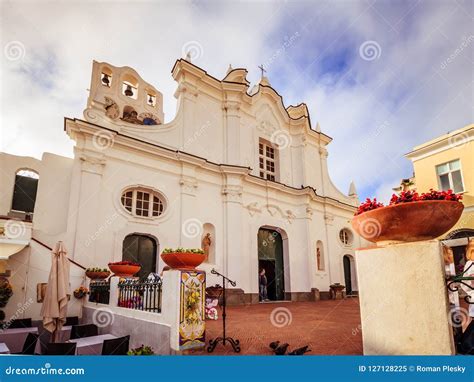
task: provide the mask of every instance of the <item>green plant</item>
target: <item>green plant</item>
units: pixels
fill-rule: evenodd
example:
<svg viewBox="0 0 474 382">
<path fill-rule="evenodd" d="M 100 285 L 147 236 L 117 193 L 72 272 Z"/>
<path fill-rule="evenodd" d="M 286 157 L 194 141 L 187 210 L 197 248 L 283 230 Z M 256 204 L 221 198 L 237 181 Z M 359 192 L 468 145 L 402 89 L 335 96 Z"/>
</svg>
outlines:
<svg viewBox="0 0 474 382">
<path fill-rule="evenodd" d="M 185 248 L 179 247 L 175 249 L 171 248 L 165 248 L 162 253 L 187 253 L 204 254 L 204 250 L 203 250 L 199 248 Z"/>
<path fill-rule="evenodd" d="M 105 268 L 94 267 L 92 268 L 88 268 L 87 267 L 86 272 L 105 272 L 109 273 L 109 270 Z"/>
<path fill-rule="evenodd" d="M 146 346 L 142 344 L 140 347 L 132 349 L 127 352 L 128 355 L 136 356 L 141 355 L 153 355 L 155 354 L 151 346 Z"/>
</svg>

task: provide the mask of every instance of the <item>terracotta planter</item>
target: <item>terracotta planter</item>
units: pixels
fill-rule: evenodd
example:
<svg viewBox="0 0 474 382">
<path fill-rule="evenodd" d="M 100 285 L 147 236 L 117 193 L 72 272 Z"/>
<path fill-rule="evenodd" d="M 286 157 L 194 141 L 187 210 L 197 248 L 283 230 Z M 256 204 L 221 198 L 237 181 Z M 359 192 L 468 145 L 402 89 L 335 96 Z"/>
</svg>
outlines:
<svg viewBox="0 0 474 382">
<path fill-rule="evenodd" d="M 109 265 L 110 270 L 116 275 L 116 276 L 128 278 L 126 277 L 131 277 L 140 271 L 141 267 L 142 266 L 136 265 Z"/>
<path fill-rule="evenodd" d="M 389 243 L 404 242 L 411 242 L 425 240 L 430 240 L 441 236 L 454 226 L 461 216 L 464 207 L 462 203 L 453 201 L 436 200 L 402 203 L 388 206 L 369 211 L 353 217 L 352 222 L 352 226 L 359 235 L 370 241 L 381 245 Z"/>
<path fill-rule="evenodd" d="M 90 278 L 92 280 L 98 280 L 107 278 L 110 274 L 110 272 L 106 271 L 108 272 L 86 272 L 86 276 Z"/>
<path fill-rule="evenodd" d="M 201 254 L 189 252 L 185 252 L 179 253 L 174 252 L 172 253 L 162 253 L 161 257 L 165 263 L 169 266 L 174 269 L 194 269 L 202 263 L 205 259 L 205 254 Z"/>
</svg>

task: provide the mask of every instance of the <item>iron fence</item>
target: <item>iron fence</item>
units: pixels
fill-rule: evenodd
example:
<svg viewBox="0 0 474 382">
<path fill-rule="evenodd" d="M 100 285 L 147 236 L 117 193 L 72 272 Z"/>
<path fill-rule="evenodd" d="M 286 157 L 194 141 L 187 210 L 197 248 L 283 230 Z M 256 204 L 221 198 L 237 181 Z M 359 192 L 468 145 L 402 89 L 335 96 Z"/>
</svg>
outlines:
<svg viewBox="0 0 474 382">
<path fill-rule="evenodd" d="M 158 313 L 162 312 L 161 311 L 162 281 L 158 277 L 153 279 L 140 280 L 136 279 L 125 279 L 119 282 L 118 286 L 119 290 L 119 295 L 118 306 L 120 307 Z"/>
<path fill-rule="evenodd" d="M 109 304 L 110 296 L 110 282 L 105 280 L 101 280 L 99 281 L 94 281 L 90 283 L 89 288 L 90 289 L 89 296 L 89 302 L 92 302 L 104 304 Z"/>
</svg>

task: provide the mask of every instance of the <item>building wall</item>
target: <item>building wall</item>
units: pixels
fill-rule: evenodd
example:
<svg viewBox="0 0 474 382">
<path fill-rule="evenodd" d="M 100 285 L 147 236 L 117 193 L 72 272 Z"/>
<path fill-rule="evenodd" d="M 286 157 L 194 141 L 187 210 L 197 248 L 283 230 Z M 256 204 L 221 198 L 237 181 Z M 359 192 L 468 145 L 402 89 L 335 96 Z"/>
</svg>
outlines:
<svg viewBox="0 0 474 382">
<path fill-rule="evenodd" d="M 427 192 L 430 188 L 439 189 L 438 178 L 436 171 L 436 166 L 450 161 L 459 159 L 461 164 L 461 170 L 465 192 L 462 193 L 462 201 L 465 207 L 463 214 L 461 218 L 451 231 L 453 231 L 464 228 L 474 229 L 474 125 L 469 125 L 461 129 L 457 130 L 416 147 L 407 157 L 413 161 L 416 183 L 416 188 L 418 192 Z"/>
<path fill-rule="evenodd" d="M 436 171 L 436 166 L 450 161 L 459 159 L 461 163 L 461 167 L 465 193 L 463 193 L 463 202 L 466 206 L 470 206 L 474 205 L 474 141 L 470 141 L 459 147 L 451 148 L 441 152 L 433 154 L 425 158 L 413 162 L 416 180 L 417 192 L 427 192 L 430 188 L 439 189 L 438 178 Z"/>
<path fill-rule="evenodd" d="M 285 282 L 285 291 L 294 299 L 315 289 L 328 292 L 330 283 L 344 283 L 343 255 L 353 255 L 354 249 L 367 244 L 355 235 L 350 245 L 344 246 L 339 239 L 339 230 L 350 227 L 350 220 L 358 202 L 357 197 L 344 195 L 331 182 L 327 166 L 328 145 L 332 138 L 311 128 L 305 104 L 285 109 L 279 95 L 265 79 L 250 96 L 243 69 L 229 72 L 224 82 L 208 76 L 204 71 L 180 59 L 172 70 L 177 83 L 178 113 L 171 123 L 146 126 L 122 121 L 120 115 L 129 100 L 116 92 L 121 87 L 101 88 L 100 75 L 103 63 L 94 63 L 91 91 L 83 119 L 65 119 L 65 131 L 75 141 L 74 160 L 45 153 L 41 161 L 2 154 L 2 188 L 13 191 L 14 174 L 19 167 L 31 168 L 40 174 L 37 202 L 33 219 L 33 237 L 52 247 L 58 239 L 64 241 L 70 258 L 86 267 L 107 267 L 108 262 L 122 260 L 123 239 L 131 233 L 145 234 L 157 240 L 157 272 L 164 266 L 159 256 L 164 247 L 201 247 L 202 227 L 214 227 L 214 258 L 201 267 L 207 271 L 215 268 L 237 282 L 237 288 L 254 300 L 258 292 L 258 230 L 263 227 L 277 229 L 283 237 Z M 14 298 L 15 304 L 35 294 L 37 283 L 46 282 L 50 264 L 49 251 L 34 243 L 28 248 L 10 258 L 8 266 L 16 275 L 15 288 L 19 291 Z M 167 208 L 161 216 L 151 219 L 131 216 L 121 204 L 120 197 L 125 189 L 134 186 L 146 187 L 162 194 Z M 277 183 L 258 178 L 258 143 L 261 138 L 275 143 L 277 148 Z M 160 93 L 146 83 L 131 68 L 116 68 L 106 64 L 116 80 L 131 74 L 137 81 L 139 90 L 151 89 L 159 98 L 153 112 L 157 120 L 162 120 Z M 116 119 L 106 115 L 104 96 L 115 98 L 120 114 Z M 3 192 L 0 201 L 0 214 L 7 214 L 11 204 L 11 192 Z M 151 112 L 141 95 L 130 104 L 139 112 Z M 324 269 L 317 270 L 316 249 L 321 241 Z M 75 268 L 73 289 L 83 282 L 83 271 Z M 188 224 L 197 224 L 198 235 L 188 234 Z M 213 285 L 221 281 L 208 273 L 207 284 Z M 36 303 L 30 314 L 38 319 L 40 304 Z"/>
</svg>

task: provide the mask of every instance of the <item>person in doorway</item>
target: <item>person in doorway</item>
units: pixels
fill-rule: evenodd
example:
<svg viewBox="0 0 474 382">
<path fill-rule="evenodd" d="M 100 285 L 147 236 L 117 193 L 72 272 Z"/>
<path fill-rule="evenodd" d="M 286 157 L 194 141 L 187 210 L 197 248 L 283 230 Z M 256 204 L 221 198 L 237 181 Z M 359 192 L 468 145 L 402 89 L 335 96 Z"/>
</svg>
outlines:
<svg viewBox="0 0 474 382">
<path fill-rule="evenodd" d="M 264 301 L 268 301 L 267 294 L 267 278 L 265 274 L 265 269 L 263 268 L 261 268 L 259 274 L 259 298 L 261 302 Z"/>
</svg>

